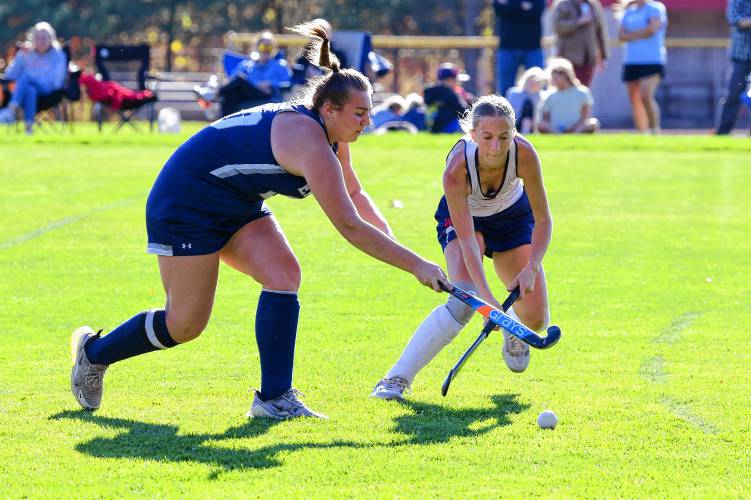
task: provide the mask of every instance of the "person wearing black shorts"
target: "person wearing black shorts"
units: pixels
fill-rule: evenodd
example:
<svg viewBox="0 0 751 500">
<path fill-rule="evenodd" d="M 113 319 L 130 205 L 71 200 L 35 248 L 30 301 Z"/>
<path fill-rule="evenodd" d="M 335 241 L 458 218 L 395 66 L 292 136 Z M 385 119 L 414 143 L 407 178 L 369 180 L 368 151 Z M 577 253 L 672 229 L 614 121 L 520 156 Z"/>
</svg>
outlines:
<svg viewBox="0 0 751 500">
<path fill-rule="evenodd" d="M 624 42 L 623 69 L 622 78 L 627 87 L 635 125 L 638 130 L 643 132 L 660 133 L 660 109 L 654 97 L 658 86 L 665 73 L 666 58 L 665 35 L 667 24 L 667 16 L 665 6 L 657 0 L 624 0 L 620 6 L 622 12 L 619 39 Z"/>
</svg>

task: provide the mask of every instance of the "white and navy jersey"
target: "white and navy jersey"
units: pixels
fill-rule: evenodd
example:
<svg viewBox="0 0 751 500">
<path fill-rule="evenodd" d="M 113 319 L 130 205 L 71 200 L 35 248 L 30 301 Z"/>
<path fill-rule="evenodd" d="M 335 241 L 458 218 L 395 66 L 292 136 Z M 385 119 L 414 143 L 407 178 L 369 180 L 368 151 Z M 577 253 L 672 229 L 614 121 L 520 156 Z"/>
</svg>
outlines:
<svg viewBox="0 0 751 500">
<path fill-rule="evenodd" d="M 221 190 L 246 203 L 253 203 L 279 194 L 295 198 L 304 198 L 311 192 L 304 177 L 291 174 L 281 167 L 274 156 L 271 145 L 271 127 L 274 117 L 283 112 L 295 112 L 311 117 L 325 129 L 323 122 L 317 112 L 303 105 L 286 103 L 273 103 L 237 112 L 214 122 L 200 131 L 179 147 L 166 163 L 157 184 L 164 179 L 174 186 L 179 185 L 185 192 L 198 194 L 196 190 L 203 191 L 206 187 L 213 191 Z M 336 144 L 332 148 L 336 153 Z"/>
<path fill-rule="evenodd" d="M 459 142 L 464 142 L 464 153 L 467 173 L 471 188 L 468 200 L 470 212 L 473 217 L 487 217 L 499 213 L 513 205 L 518 201 L 524 192 L 522 180 L 518 177 L 517 172 L 518 149 L 515 139 L 511 141 L 510 147 L 506 158 L 502 180 L 496 190 L 489 192 L 482 192 L 479 177 L 479 163 L 477 143 L 468 135 L 464 135 Z"/>
</svg>

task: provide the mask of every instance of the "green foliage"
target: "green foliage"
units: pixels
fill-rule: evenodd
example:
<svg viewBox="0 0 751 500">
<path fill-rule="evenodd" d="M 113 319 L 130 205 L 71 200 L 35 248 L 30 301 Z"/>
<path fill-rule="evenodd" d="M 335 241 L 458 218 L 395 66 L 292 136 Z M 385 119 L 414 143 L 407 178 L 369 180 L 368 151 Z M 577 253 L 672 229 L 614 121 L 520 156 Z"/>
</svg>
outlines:
<svg viewBox="0 0 751 500">
<path fill-rule="evenodd" d="M 73 136 L 38 135 L 29 138 L 0 130 L 0 336 L 0 477 L 1 497 L 259 497 L 273 494 L 300 497 L 531 497 L 723 498 L 751 496 L 749 415 L 751 292 L 751 224 L 746 203 L 751 187 L 747 140 L 715 137 L 650 137 L 627 135 L 580 137 L 532 137 L 541 158 L 554 224 L 553 240 L 545 261 L 553 322 L 563 327 L 563 340 L 549 351 L 534 351 L 528 372 L 514 375 L 503 366 L 499 335 L 492 335 L 467 364 L 446 398 L 439 396 L 442 378 L 481 329 L 478 318 L 418 376 L 408 404 L 391 404 L 367 398 L 372 386 L 394 362 L 418 322 L 446 297 L 426 290 L 411 277 L 355 251 L 333 229 L 313 200 L 269 200 L 304 269 L 295 377 L 296 386 L 307 393 L 306 402 L 332 417 L 329 421 L 264 422 L 246 420 L 250 387 L 259 383 L 258 357 L 252 330 L 258 284 L 223 265 L 213 315 L 207 331 L 191 344 L 121 362 L 107 373 L 103 408 L 94 414 L 78 411 L 69 390 L 69 331 L 83 323 L 108 329 L 141 310 L 162 305 L 164 299 L 154 256 L 146 255 L 143 207 L 148 190 L 164 160 L 195 128 L 177 136 L 98 133 L 83 123 Z M 432 216 L 438 199 L 443 158 L 457 137 L 391 134 L 364 137 L 351 147 L 361 181 L 388 218 L 400 241 L 440 263 Z M 554 432 L 537 429 L 536 416 L 547 407 L 558 413 L 560 423 Z M 403 209 L 388 208 L 392 199 L 402 200 Z"/>
<path fill-rule="evenodd" d="M 39 20 L 46 20 L 54 26 L 61 37 L 89 36 L 97 40 L 114 41 L 118 39 L 143 41 L 149 31 L 167 32 L 171 27 L 177 39 L 187 40 L 193 37 L 219 39 L 227 31 L 256 31 L 266 28 L 281 33 L 285 27 L 317 17 L 326 17 L 336 29 L 364 30 L 376 33 L 434 35 L 453 35 L 466 34 L 464 19 L 465 12 L 477 12 L 481 0 L 431 0 L 420 2 L 397 0 L 319 0 L 313 1 L 293 0 L 237 1 L 217 0 L 187 1 L 130 0 L 126 2 L 118 0 L 26 0 L 22 2 L 7 2 L 0 5 L 0 44 L 5 44 L 22 36 L 29 27 Z"/>
</svg>

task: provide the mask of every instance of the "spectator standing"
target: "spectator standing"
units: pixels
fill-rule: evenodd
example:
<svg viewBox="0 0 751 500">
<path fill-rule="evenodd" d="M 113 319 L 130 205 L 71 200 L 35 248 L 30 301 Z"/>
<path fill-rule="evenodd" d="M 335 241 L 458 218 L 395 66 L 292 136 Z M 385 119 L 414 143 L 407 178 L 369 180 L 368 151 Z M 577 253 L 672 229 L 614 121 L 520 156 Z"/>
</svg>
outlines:
<svg viewBox="0 0 751 500">
<path fill-rule="evenodd" d="M 718 134 L 729 134 L 736 120 L 740 104 L 739 98 L 745 91 L 747 87 L 747 80 L 751 74 L 751 0 L 729 0 L 726 12 L 728 22 L 732 28 L 731 39 L 730 57 L 732 65 L 732 70 L 728 86 L 727 94 L 722 101 L 722 112 L 717 131 Z"/>
<path fill-rule="evenodd" d="M 508 89 L 514 85 L 519 67 L 523 65 L 526 70 L 532 67 L 542 67 L 544 63 L 541 45 L 542 29 L 541 19 L 545 6 L 545 0 L 494 0 L 494 6 L 496 17 L 496 31 L 500 39 L 500 43 L 496 58 L 497 90 L 499 95 L 505 95 Z"/>
<path fill-rule="evenodd" d="M 430 129 L 431 133 L 453 133 L 462 131 L 459 120 L 469 105 L 461 94 L 456 92 L 460 79 L 464 80 L 468 79 L 468 75 L 461 73 L 456 65 L 449 63 L 444 63 L 439 66 L 437 73 L 437 83 L 426 88 L 424 92 L 424 101 L 428 109 L 428 114 L 432 123 Z"/>
<path fill-rule="evenodd" d="M 14 123 L 17 109 L 22 107 L 26 134 L 32 134 L 38 100 L 50 95 L 63 88 L 67 69 L 67 59 L 57 40 L 55 31 L 48 22 L 39 22 L 33 26 L 29 33 L 31 50 L 22 50 L 18 52 L 5 73 L 5 79 L 15 80 L 15 88 L 7 107 L 0 110 L 0 123 Z"/>
<path fill-rule="evenodd" d="M 511 87 L 508 91 L 506 97 L 514 110 L 516 121 L 515 127 L 517 131 L 523 134 L 527 134 L 535 131 L 538 114 L 539 106 L 543 96 L 544 87 L 547 83 L 547 77 L 542 69 L 538 67 L 534 67 L 525 71 L 519 80 L 517 86 Z"/>
<path fill-rule="evenodd" d="M 609 53 L 609 47 L 607 25 L 603 8 L 599 0 L 556 0 L 552 7 L 554 28 L 557 35 L 557 55 L 572 62 L 577 79 L 585 86 L 591 87 L 595 69 L 603 67 Z"/>
<path fill-rule="evenodd" d="M 636 128 L 642 132 L 648 128 L 653 133 L 658 133 L 660 129 L 660 109 L 654 97 L 658 86 L 665 73 L 666 58 L 665 35 L 668 20 L 665 6 L 657 0 L 626 0 L 621 5 L 622 13 L 619 39 L 624 42 L 623 66 L 622 79 L 626 83 Z"/>
<path fill-rule="evenodd" d="M 576 79 L 572 64 L 567 60 L 560 58 L 551 61 L 550 68 L 551 82 L 556 89 L 548 95 L 542 106 L 542 118 L 538 124 L 538 130 L 543 133 L 592 133 L 599 129 L 599 121 L 591 116 L 591 111 L 593 104 L 593 98 L 588 88 L 584 86 Z"/>
</svg>

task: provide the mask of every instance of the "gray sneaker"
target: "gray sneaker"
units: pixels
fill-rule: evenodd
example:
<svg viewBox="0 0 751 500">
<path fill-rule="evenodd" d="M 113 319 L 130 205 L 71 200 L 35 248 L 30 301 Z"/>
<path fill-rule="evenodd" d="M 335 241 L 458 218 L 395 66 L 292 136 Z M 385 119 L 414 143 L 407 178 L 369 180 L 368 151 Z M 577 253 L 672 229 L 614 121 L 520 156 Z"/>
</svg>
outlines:
<svg viewBox="0 0 751 500">
<path fill-rule="evenodd" d="M 529 365 L 530 357 L 530 353 L 529 346 L 521 340 L 505 331 L 503 331 L 504 342 L 502 350 L 504 360 L 511 371 L 518 373 L 525 371 Z"/>
<path fill-rule="evenodd" d="M 314 411 L 307 407 L 298 397 L 304 395 L 296 389 L 292 388 L 277 398 L 263 402 L 260 398 L 258 391 L 254 391 L 255 395 L 254 400 L 250 409 L 246 415 L 251 418 L 291 419 L 301 417 L 312 417 L 324 419 L 329 419 L 326 415 Z"/>
<path fill-rule="evenodd" d="M 71 375 L 71 388 L 74 396 L 80 405 L 87 410 L 96 410 L 100 407 L 103 390 L 103 377 L 109 365 L 89 363 L 84 347 L 89 340 L 100 335 L 87 326 L 78 327 L 73 333 L 71 340 L 73 364 Z"/>
<path fill-rule="evenodd" d="M 385 378 L 376 384 L 371 394 L 372 397 L 388 400 L 404 400 L 404 392 L 410 393 L 411 389 L 407 380 L 402 377 L 394 376 L 395 377 Z"/>
</svg>

